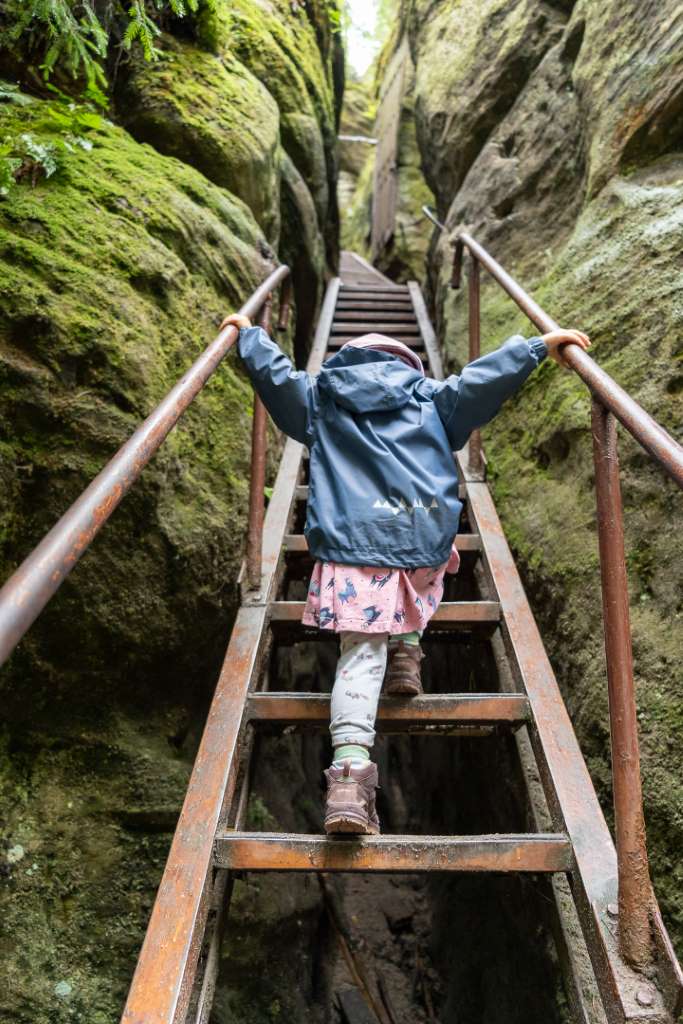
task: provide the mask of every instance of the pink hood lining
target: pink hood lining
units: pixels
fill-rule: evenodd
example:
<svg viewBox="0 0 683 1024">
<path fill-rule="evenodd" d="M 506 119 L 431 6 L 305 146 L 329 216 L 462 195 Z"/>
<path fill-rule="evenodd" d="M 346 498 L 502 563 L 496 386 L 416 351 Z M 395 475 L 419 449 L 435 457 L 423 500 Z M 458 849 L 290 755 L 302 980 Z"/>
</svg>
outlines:
<svg viewBox="0 0 683 1024">
<path fill-rule="evenodd" d="M 418 355 L 402 342 L 379 333 L 368 333 L 345 343 L 342 347 L 370 348 L 388 352 L 395 355 L 412 368 L 418 370 L 424 377 L 424 367 Z"/>
</svg>

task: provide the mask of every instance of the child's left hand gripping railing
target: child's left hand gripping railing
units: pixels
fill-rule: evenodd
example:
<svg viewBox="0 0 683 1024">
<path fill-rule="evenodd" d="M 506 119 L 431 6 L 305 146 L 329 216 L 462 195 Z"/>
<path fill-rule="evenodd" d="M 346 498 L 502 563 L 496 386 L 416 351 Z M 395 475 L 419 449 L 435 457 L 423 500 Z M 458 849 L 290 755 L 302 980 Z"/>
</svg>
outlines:
<svg viewBox="0 0 683 1024">
<path fill-rule="evenodd" d="M 238 330 L 233 326 L 226 326 L 155 409 L 121 448 L 7 581 L 0 592 L 0 666 L 5 661 L 84 553 L 187 408 L 212 375 L 238 338 Z M 249 584 L 256 587 L 260 574 L 264 505 L 266 438 L 265 413 L 259 399 L 255 396 L 252 447 L 253 464 L 250 495 L 247 559 Z M 241 314 L 256 318 L 267 331 L 270 325 L 271 295 L 281 285 L 278 327 L 286 328 L 291 297 L 290 269 L 284 264 L 271 273 L 241 308 Z"/>
</svg>

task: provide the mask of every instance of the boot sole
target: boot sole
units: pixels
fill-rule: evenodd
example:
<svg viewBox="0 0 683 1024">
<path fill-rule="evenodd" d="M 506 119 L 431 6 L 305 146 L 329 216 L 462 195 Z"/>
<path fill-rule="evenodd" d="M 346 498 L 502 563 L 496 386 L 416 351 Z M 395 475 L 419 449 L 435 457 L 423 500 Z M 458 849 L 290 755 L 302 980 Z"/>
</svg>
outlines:
<svg viewBox="0 0 683 1024">
<path fill-rule="evenodd" d="M 416 684 L 408 682 L 397 682 L 392 684 L 385 689 L 385 696 L 392 696 L 397 695 L 404 696 L 418 696 L 423 694 L 422 688 Z"/>
<path fill-rule="evenodd" d="M 379 829 L 374 827 L 367 822 L 348 814 L 340 814 L 325 820 L 324 826 L 327 834 L 336 834 L 340 833 L 347 834 L 372 835 L 379 834 Z"/>
</svg>

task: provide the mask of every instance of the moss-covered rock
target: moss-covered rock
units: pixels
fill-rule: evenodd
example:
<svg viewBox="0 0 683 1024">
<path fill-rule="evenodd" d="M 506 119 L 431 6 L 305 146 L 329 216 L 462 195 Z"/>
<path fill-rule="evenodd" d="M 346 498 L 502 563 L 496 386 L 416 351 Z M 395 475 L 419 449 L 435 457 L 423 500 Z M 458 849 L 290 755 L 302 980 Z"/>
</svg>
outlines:
<svg viewBox="0 0 683 1024">
<path fill-rule="evenodd" d="M 20 159 L 20 180 L 0 202 L 0 574 L 7 577 L 208 343 L 223 315 L 239 306 L 279 260 L 291 262 L 296 282 L 296 351 L 303 360 L 329 260 L 336 258 L 335 148 L 340 82 L 340 38 L 332 31 L 329 4 L 219 0 L 212 12 L 203 4 L 198 18 L 165 19 L 158 64 L 117 61 L 109 123 L 76 104 L 37 99 L 0 89 L 0 135 L 4 151 Z M 0 1018 L 17 1024 L 108 1023 L 119 1018 L 149 915 L 236 605 L 236 577 L 242 554 L 249 474 L 252 390 L 234 355 L 229 356 L 175 428 L 106 527 L 20 645 L 2 675 L 4 731 L 0 739 L 0 862 L 3 871 Z M 48 94 L 39 74 L 16 52 L 1 52 L 0 60 L 35 96 Z M 79 83 L 57 81 L 75 96 Z M 273 435 L 271 471 L 280 446 Z"/>
<path fill-rule="evenodd" d="M 281 162 L 281 182 L 282 238 L 280 253 L 282 260 L 290 266 L 294 288 L 297 299 L 297 327 L 295 335 L 295 353 L 300 365 L 304 364 L 311 326 L 314 322 L 322 297 L 326 263 L 324 245 L 319 229 L 314 202 L 305 181 L 288 155 L 283 152 Z"/>
<path fill-rule="evenodd" d="M 547 50 L 561 34 L 566 19 L 561 6 L 534 0 L 417 0 L 410 7 L 408 24 L 412 55 L 416 68 L 415 95 L 418 135 L 426 179 L 437 200 L 439 212 L 445 213 L 471 164 L 491 132 L 514 104 L 521 90 Z"/>
<path fill-rule="evenodd" d="M 170 838 L 196 741 L 196 726 L 234 608 L 248 487 L 251 389 L 233 355 L 225 361 L 3 670 L 2 855 L 9 884 L 4 887 L 1 1018 L 35 1024 L 77 1020 L 110 1021 L 118 1017 Z M 190 167 L 138 144 L 124 130 L 103 123 L 84 137 L 91 150 L 75 145 L 62 152 L 56 174 L 16 185 L 0 205 L 0 525 L 2 577 L 8 575 L 208 343 L 224 313 L 237 307 L 269 271 L 263 236 L 246 205 Z M 28 106 L 0 108 L 0 132 L 5 139 L 28 132 L 36 144 L 50 146 L 57 138 L 49 104 L 36 100 Z"/>
<path fill-rule="evenodd" d="M 235 4 L 219 0 L 212 11 L 204 7 L 192 25 L 194 46 L 182 37 L 163 36 L 163 57 L 157 64 L 136 63 L 122 74 L 116 95 L 119 117 L 137 139 L 198 168 L 210 180 L 231 190 L 248 204 L 280 260 L 292 261 L 297 307 L 296 356 L 305 357 L 327 267 L 334 267 L 338 254 L 336 186 L 336 130 L 339 103 L 338 36 L 329 32 L 329 8 L 312 4 L 304 7 L 275 0 L 240 0 Z"/>
<path fill-rule="evenodd" d="M 572 14 L 572 25 L 584 32 L 587 44 L 580 49 L 572 78 L 584 113 L 588 170 L 588 193 L 593 196 L 621 166 L 632 168 L 670 151 L 680 150 L 683 140 L 681 129 L 681 111 L 683 107 L 683 62 L 680 43 L 680 5 L 673 0 L 646 7 L 638 4 L 595 4 L 587 0 L 579 0 Z"/>
<path fill-rule="evenodd" d="M 376 96 L 382 80 L 390 80 L 396 70 L 396 64 L 405 58 L 404 93 L 401 108 L 396 165 L 397 191 L 394 234 L 392 238 L 374 258 L 375 266 L 394 280 L 401 282 L 411 279 L 423 280 L 426 270 L 426 259 L 431 230 L 421 211 L 423 205 L 433 204 L 433 195 L 424 178 L 416 136 L 414 104 L 415 70 L 409 55 L 395 35 L 389 40 L 379 58 L 378 69 L 384 69 L 370 94 Z M 347 248 L 371 259 L 371 229 L 375 157 L 373 148 L 356 174 L 353 193 L 347 198 L 342 220 L 342 245 Z M 344 116 L 358 120 L 354 110 L 358 105 L 358 92 L 350 98 L 351 110 Z M 368 99 L 366 109 L 376 111 L 377 99 Z M 340 176 L 340 191 L 349 187 Z"/>
<path fill-rule="evenodd" d="M 549 253 L 559 249 L 573 228 L 584 198 L 584 155 L 578 97 L 572 85 L 573 60 L 582 37 L 580 31 L 570 33 L 549 50 L 509 113 L 494 129 L 478 153 L 454 198 L 446 217 L 449 228 L 464 227 L 494 249 L 500 261 L 513 261 L 519 274 L 542 272 L 548 263 Z M 552 224 L 552 231 L 541 245 L 521 246 L 520 237 L 532 232 L 532 224 Z M 449 261 L 451 256 L 449 238 L 444 238 L 436 255 Z"/>
<path fill-rule="evenodd" d="M 313 197 L 320 225 L 325 237 L 328 261 L 334 263 L 336 258 L 338 221 L 336 194 L 337 163 L 336 158 L 339 106 L 338 35 L 329 36 L 328 18 L 323 16 L 324 6 L 311 5 L 311 14 L 301 5 L 293 5 L 286 0 L 237 0 L 230 4 L 229 16 L 225 19 L 223 34 L 217 36 L 216 45 L 221 53 L 229 51 L 239 58 L 273 95 L 279 107 L 282 144 L 305 181 Z M 321 62 L 321 45 L 328 60 Z"/>
<path fill-rule="evenodd" d="M 140 61 L 121 89 L 117 104 L 121 121 L 137 140 L 151 144 L 160 152 L 177 158 L 201 171 L 205 177 L 239 196 L 250 208 L 269 242 L 277 249 L 279 238 L 279 157 L 280 129 L 277 103 L 263 84 L 229 52 L 218 57 L 167 36 L 161 59 L 155 63 Z"/>
<path fill-rule="evenodd" d="M 447 227 L 429 260 L 435 315 L 456 371 L 468 359 L 466 294 L 450 291 L 451 237 L 463 223 L 489 248 L 559 322 L 583 327 L 592 335 L 592 356 L 674 435 L 681 436 L 681 388 L 680 227 L 683 216 L 683 151 L 675 111 L 680 108 L 682 61 L 671 27 L 680 13 L 673 0 L 655 8 L 612 3 L 528 4 L 514 0 L 470 7 L 441 0 L 407 20 L 416 63 L 418 136 L 426 175 L 436 190 Z M 547 361 L 484 434 L 492 489 L 601 799 L 611 820 L 609 736 L 592 466 L 589 393 L 578 377 Z M 681 878 L 676 855 L 683 837 L 682 763 L 680 746 L 682 641 L 678 625 L 682 612 L 680 582 L 683 533 L 678 490 L 622 430 L 621 462 L 646 815 L 655 888 L 677 948 L 683 953 Z M 483 275 L 482 330 L 484 349 L 493 348 L 512 332 L 535 333 L 500 289 Z"/>
</svg>

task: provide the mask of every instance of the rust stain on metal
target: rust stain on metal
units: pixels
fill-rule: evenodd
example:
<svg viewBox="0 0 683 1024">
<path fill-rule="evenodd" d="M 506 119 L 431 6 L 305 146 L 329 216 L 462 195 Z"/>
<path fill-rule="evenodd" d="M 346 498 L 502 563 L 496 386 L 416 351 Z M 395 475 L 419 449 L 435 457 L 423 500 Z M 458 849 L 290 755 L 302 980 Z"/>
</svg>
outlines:
<svg viewBox="0 0 683 1024">
<path fill-rule="evenodd" d="M 479 358 L 480 354 L 480 271 L 479 262 L 476 257 L 472 257 L 468 280 L 469 299 L 468 306 L 469 334 L 469 360 L 473 361 Z M 469 465 L 473 473 L 481 474 L 483 467 L 481 433 L 478 428 L 471 433 L 468 446 L 469 456 Z"/>
<path fill-rule="evenodd" d="M 227 833 L 216 838 L 216 860 L 221 866 L 236 870 L 263 871 L 298 871 L 421 872 L 442 871 L 551 872 L 567 870 L 571 863 L 571 847 L 565 835 L 539 834 L 464 836 L 384 836 L 364 838 L 334 839 L 325 836 L 258 833 Z"/>
<path fill-rule="evenodd" d="M 381 697 L 378 710 L 378 727 L 397 725 L 415 726 L 421 723 L 434 726 L 460 722 L 500 724 L 521 724 L 528 719 L 528 700 L 522 695 L 493 693 L 489 694 L 453 694 L 449 695 L 431 694 L 413 698 L 408 702 L 401 698 Z M 268 691 L 249 695 L 248 714 L 251 721 L 288 723 L 329 724 L 330 698 L 327 694 L 279 692 Z"/>
<path fill-rule="evenodd" d="M 247 579 L 250 588 L 255 591 L 259 589 L 261 581 L 265 495 L 267 422 L 266 410 L 260 398 L 255 393 L 252 433 L 251 464 L 246 561 L 247 561 Z M 271 298 L 269 294 L 265 302 L 259 318 L 259 324 L 268 335 L 271 327 Z"/>
<path fill-rule="evenodd" d="M 603 618 L 608 685 L 617 853 L 619 874 L 619 934 L 620 950 L 626 961 L 641 970 L 651 965 L 653 953 L 650 919 L 652 893 L 646 848 L 632 654 L 627 573 L 626 569 L 617 447 L 616 424 L 613 415 L 594 399 L 592 403 L 592 426 L 603 607 Z"/>
<path fill-rule="evenodd" d="M 563 347 L 563 354 L 567 363 L 585 382 L 595 397 L 601 401 L 677 483 L 683 488 L 683 447 L 659 424 L 579 346 L 570 343 Z M 544 333 L 558 329 L 559 325 L 540 306 L 504 269 L 485 249 L 468 234 L 462 231 L 457 238 L 487 270 L 536 326 Z"/>
<path fill-rule="evenodd" d="M 496 623 L 500 620 L 501 610 L 499 602 L 483 600 L 476 601 L 442 602 L 434 613 L 430 622 L 440 626 Z M 304 602 L 292 601 L 277 601 L 272 604 L 272 612 L 271 617 L 273 622 L 300 622 L 303 612 Z"/>
</svg>

